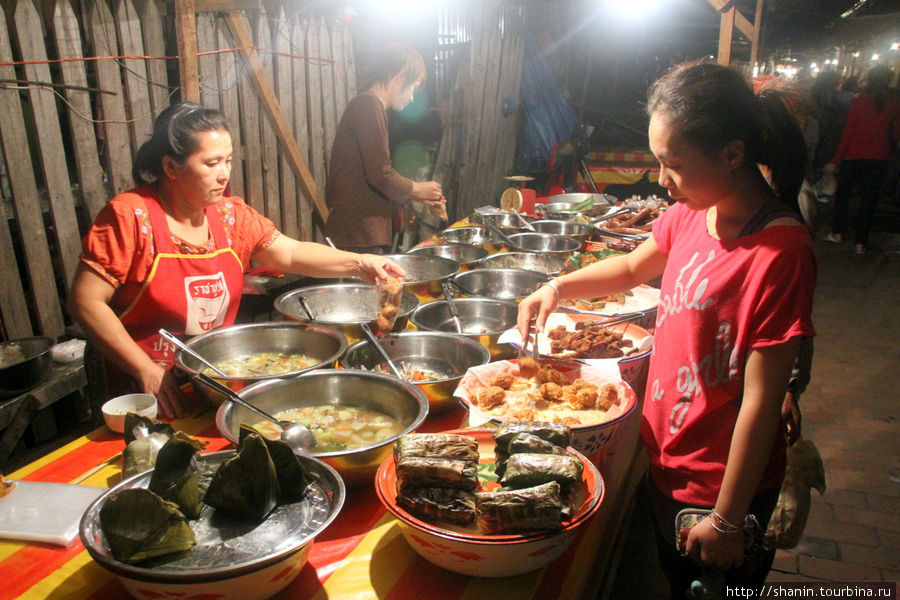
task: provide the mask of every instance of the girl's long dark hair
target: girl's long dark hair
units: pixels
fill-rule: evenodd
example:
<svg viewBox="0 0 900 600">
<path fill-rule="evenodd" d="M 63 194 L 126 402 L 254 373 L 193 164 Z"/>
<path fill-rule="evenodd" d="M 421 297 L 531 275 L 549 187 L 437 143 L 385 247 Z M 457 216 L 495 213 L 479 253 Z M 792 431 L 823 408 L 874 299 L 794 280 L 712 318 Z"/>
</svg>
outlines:
<svg viewBox="0 0 900 600">
<path fill-rule="evenodd" d="M 217 110 L 206 108 L 194 103 L 184 102 L 172 105 L 163 110 L 155 121 L 151 138 L 138 149 L 133 164 L 132 175 L 138 185 L 142 185 L 154 182 L 163 175 L 162 158 L 168 155 L 181 165 L 196 148 L 196 137 L 198 133 L 214 131 L 230 131 L 227 120 L 223 114 Z"/>
<path fill-rule="evenodd" d="M 768 89 L 757 98 L 749 81 L 739 71 L 713 63 L 691 62 L 675 66 L 652 85 L 648 93 L 648 115 L 658 114 L 675 129 L 677 134 L 709 156 L 714 156 L 731 141 L 742 140 L 745 148 L 745 161 L 751 165 L 764 164 L 772 170 L 772 185 L 779 200 L 796 210 L 799 216 L 798 197 L 807 161 L 807 154 L 802 132 L 796 120 L 786 108 L 783 93 Z"/>
</svg>

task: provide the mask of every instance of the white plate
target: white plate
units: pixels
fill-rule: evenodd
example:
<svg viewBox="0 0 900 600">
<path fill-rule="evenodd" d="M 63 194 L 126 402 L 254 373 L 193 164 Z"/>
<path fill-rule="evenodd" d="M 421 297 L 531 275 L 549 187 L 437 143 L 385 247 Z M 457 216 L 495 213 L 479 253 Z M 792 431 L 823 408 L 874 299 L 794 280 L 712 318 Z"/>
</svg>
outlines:
<svg viewBox="0 0 900 600">
<path fill-rule="evenodd" d="M 659 303 L 660 290 L 644 284 L 643 284 L 631 290 L 632 295 L 626 296 L 624 302 L 609 302 L 601 309 L 589 311 L 567 306 L 559 306 L 560 310 L 573 313 L 580 314 L 607 316 L 614 316 L 627 313 L 640 312 L 648 312 L 656 309 Z"/>
</svg>

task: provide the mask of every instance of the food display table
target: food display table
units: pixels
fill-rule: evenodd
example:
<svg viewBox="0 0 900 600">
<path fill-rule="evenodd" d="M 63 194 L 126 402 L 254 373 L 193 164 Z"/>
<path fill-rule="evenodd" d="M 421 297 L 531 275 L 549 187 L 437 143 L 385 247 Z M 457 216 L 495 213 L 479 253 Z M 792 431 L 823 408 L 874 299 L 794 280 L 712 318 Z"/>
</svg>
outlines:
<svg viewBox="0 0 900 600">
<path fill-rule="evenodd" d="M 633 497 L 646 466 L 639 437 L 640 403 L 599 465 L 606 487 L 603 505 L 564 554 L 543 569 L 519 576 L 493 579 L 463 576 L 440 568 L 420 557 L 403 539 L 398 522 L 380 505 L 372 484 L 350 490 L 341 514 L 313 543 L 308 562 L 299 575 L 276 599 L 387 599 L 428 598 L 432 600 L 473 600 L 503 597 L 521 599 L 578 599 L 609 596 Z M 9 598 L 66 600 L 127 598 L 126 590 L 115 577 L 95 563 L 79 541 L 67 548 L 45 544 L 0 540 L 0 600 Z M 67 483 L 108 488 L 122 481 L 119 454 L 125 446 L 122 436 L 102 427 L 7 476 L 14 480 Z M 209 442 L 205 451 L 215 451 L 231 446 L 215 429 L 213 409 L 173 423 L 174 428 Z M 429 418 L 418 431 L 433 432 L 464 427 L 467 414 L 461 407 Z M 453 226 L 466 225 L 465 218 Z M 435 298 L 420 297 L 422 303 Z"/>
</svg>

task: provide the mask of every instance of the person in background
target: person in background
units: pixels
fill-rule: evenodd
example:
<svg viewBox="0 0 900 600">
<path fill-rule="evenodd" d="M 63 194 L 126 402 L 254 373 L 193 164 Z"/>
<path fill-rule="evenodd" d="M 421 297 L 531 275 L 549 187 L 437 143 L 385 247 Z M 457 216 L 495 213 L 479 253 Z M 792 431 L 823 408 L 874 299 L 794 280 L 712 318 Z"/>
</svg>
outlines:
<svg viewBox="0 0 900 600">
<path fill-rule="evenodd" d="M 837 171 L 837 187 L 831 232 L 824 237 L 831 243 L 843 243 L 849 224 L 849 205 L 852 192 L 858 188 L 860 199 L 860 209 L 854 235 L 854 249 L 856 254 L 864 254 L 868 245 L 874 214 L 888 168 L 892 161 L 900 136 L 900 101 L 890 93 L 890 85 L 895 75 L 888 66 L 876 66 L 868 71 L 864 92 L 851 101 L 840 144 L 825 170 L 828 174 Z"/>
<path fill-rule="evenodd" d="M 418 182 L 400 175 L 392 167 L 387 129 L 387 109 L 402 110 L 412 99 L 417 88 L 425 82 L 426 74 L 423 59 L 414 49 L 400 45 L 391 45 L 376 54 L 368 71 L 368 79 L 361 87 L 365 90 L 348 103 L 337 129 L 329 163 L 326 198 L 330 211 L 325 231 L 338 247 L 357 252 L 387 253 L 392 245 L 392 208 L 410 201 L 420 202 L 440 211 L 446 203 L 439 183 L 432 181 Z"/>
<path fill-rule="evenodd" d="M 232 165 L 232 140 L 227 121 L 221 112 L 190 103 L 179 103 L 164 109 L 154 124 L 152 136 L 137 152 L 132 173 L 139 187 L 115 196 L 101 211 L 83 241 L 83 254 L 75 276 L 69 303 L 70 312 L 88 336 L 91 359 L 86 355 L 86 367 L 95 367 L 88 379 L 103 379 L 108 397 L 131 392 L 145 392 L 157 396 L 162 418 L 181 417 L 189 405 L 172 372 L 175 347 L 158 335 L 161 327 L 178 336 L 193 336 L 233 323 L 241 297 L 243 275 L 252 260 L 270 268 L 317 277 L 360 277 L 370 282 L 403 275 L 401 267 L 381 256 L 344 252 L 318 243 L 297 241 L 277 232 L 273 223 L 238 198 L 225 196 Z"/>
<path fill-rule="evenodd" d="M 806 164 L 803 135 L 777 92 L 769 91 L 756 98 L 748 81 L 736 70 L 710 63 L 688 63 L 674 68 L 651 86 L 648 97 L 650 147 L 660 163 L 660 182 L 677 202 L 655 223 L 651 237 L 629 255 L 609 258 L 551 281 L 521 302 L 517 326 L 524 339 L 533 317 L 540 332 L 561 298 L 581 298 L 623 292 L 662 274 L 661 294 L 643 411 L 642 432 L 650 460 L 649 475 L 660 559 L 675 598 L 684 598 L 691 583 L 712 571 L 723 573 L 726 585 L 760 589 L 774 557 L 774 549 L 745 562 L 744 528 L 756 518 L 763 532 L 779 495 L 785 467 L 785 394 L 802 339 L 815 335 L 810 315 L 817 271 L 812 238 L 799 213 L 797 199 Z M 675 546 L 675 515 L 686 506 L 713 510 L 688 533 L 683 557 Z M 772 186 L 766 181 L 758 165 L 767 165 L 772 171 Z"/>
</svg>

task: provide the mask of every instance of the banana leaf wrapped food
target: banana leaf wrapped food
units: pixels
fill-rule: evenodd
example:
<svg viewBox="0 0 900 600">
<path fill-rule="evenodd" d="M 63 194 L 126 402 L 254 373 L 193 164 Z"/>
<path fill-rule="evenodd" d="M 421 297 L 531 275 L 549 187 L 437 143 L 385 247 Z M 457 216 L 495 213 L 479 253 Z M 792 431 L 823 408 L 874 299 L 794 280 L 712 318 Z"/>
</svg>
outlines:
<svg viewBox="0 0 900 600">
<path fill-rule="evenodd" d="M 398 493 L 402 493 L 406 487 L 444 487 L 467 490 L 474 490 L 477 486 L 477 463 L 472 461 L 418 457 L 405 457 L 396 462 L 396 472 Z"/>
<path fill-rule="evenodd" d="M 510 455 L 515 452 L 509 447 L 513 439 L 522 434 L 529 434 L 564 449 L 571 444 L 571 431 L 568 426 L 560 423 L 533 421 L 523 421 L 521 422 L 510 422 L 502 424 L 493 435 L 495 442 L 496 473 L 498 477 L 503 475 L 506 467 L 506 463 Z M 522 447 L 521 442 L 516 448 Z"/>
<path fill-rule="evenodd" d="M 198 470 L 195 459 L 197 452 L 203 449 L 208 443 L 190 437 L 181 431 L 174 434 L 159 451 L 148 489 L 167 501 L 174 502 L 188 519 L 198 518 L 203 506 L 200 491 Z"/>
<path fill-rule="evenodd" d="M 442 487 L 406 486 L 397 497 L 397 504 L 409 512 L 427 521 L 438 520 L 466 525 L 473 522 L 476 516 L 476 504 L 474 491 Z"/>
<path fill-rule="evenodd" d="M 127 478 L 153 468 L 157 459 L 158 452 L 173 435 L 175 431 L 169 423 L 155 420 L 133 413 L 128 413 L 125 418 L 124 435 L 126 446 L 122 453 L 123 467 L 123 476 Z"/>
<path fill-rule="evenodd" d="M 418 457 L 452 459 L 478 462 L 478 441 L 471 437 L 455 434 L 447 434 L 411 433 L 400 436 L 395 443 L 394 452 L 395 460 L 399 461 L 406 457 Z"/>
<path fill-rule="evenodd" d="M 288 503 L 297 502 L 303 499 L 311 479 L 298 458 L 290 446 L 282 440 L 272 440 L 267 438 L 258 430 L 251 426 L 240 424 L 240 442 L 249 435 L 255 433 L 261 436 L 275 467 L 279 485 L 279 503 Z"/>
<path fill-rule="evenodd" d="M 521 489 L 476 493 L 477 520 L 483 534 L 506 534 L 548 529 L 553 530 L 561 528 L 566 506 L 563 502 L 559 485 L 555 482 L 549 482 L 544 484 Z"/>
<path fill-rule="evenodd" d="M 280 496 L 279 480 L 276 469 L 262 436 L 257 433 L 250 433 L 243 438 L 239 444 L 237 454 L 221 465 L 214 475 L 204 498 L 204 502 L 222 513 L 240 517 L 244 517 L 260 522 L 274 509 Z"/>
<path fill-rule="evenodd" d="M 519 453 L 511 455 L 507 461 L 505 473 L 499 482 L 505 487 L 518 489 L 531 487 L 551 482 L 558 483 L 565 496 L 580 481 L 583 468 L 581 460 L 571 454 L 561 455 Z"/>
<path fill-rule="evenodd" d="M 114 558 L 119 561 L 135 564 L 151 558 L 188 550 L 196 544 L 195 536 L 185 517 L 174 503 L 166 501 L 146 488 L 128 488 L 109 496 L 99 513 L 100 525 Z"/>
<path fill-rule="evenodd" d="M 509 454 L 504 453 L 500 456 L 496 456 L 495 469 L 495 473 L 498 478 L 503 476 L 509 455 L 519 453 L 538 454 L 567 455 L 567 450 L 555 444 L 544 440 L 532 434 L 523 432 L 514 435 L 510 440 L 508 446 L 508 450 Z"/>
</svg>

